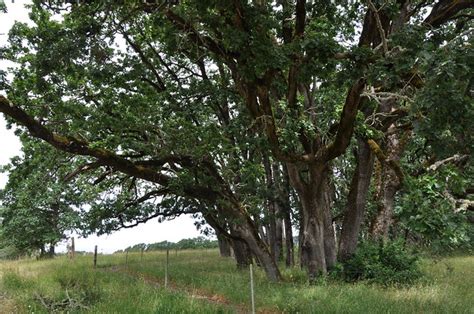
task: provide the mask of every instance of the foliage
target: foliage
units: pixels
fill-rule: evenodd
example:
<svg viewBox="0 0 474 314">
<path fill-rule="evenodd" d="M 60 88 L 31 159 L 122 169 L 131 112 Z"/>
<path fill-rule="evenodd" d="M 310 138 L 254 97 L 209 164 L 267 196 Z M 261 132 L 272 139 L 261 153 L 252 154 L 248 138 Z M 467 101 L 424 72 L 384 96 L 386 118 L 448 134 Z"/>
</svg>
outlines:
<svg viewBox="0 0 474 314">
<path fill-rule="evenodd" d="M 388 286 L 396 284 L 411 284 L 421 277 L 421 274 L 418 263 L 418 256 L 406 249 L 402 241 L 380 242 L 378 243 L 367 241 L 360 244 L 354 256 L 348 260 L 344 262 L 340 274 L 345 281 L 352 282 L 361 280 L 380 284 Z"/>
<path fill-rule="evenodd" d="M 13 259 L 17 258 L 22 255 L 22 252 L 15 247 L 11 245 L 7 245 L 3 244 L 0 248 L 0 260 L 9 259 Z"/>
<path fill-rule="evenodd" d="M 0 211 L 0 216 L 2 218 L 0 231 L 4 245 L 12 246 L 24 254 L 40 250 L 44 254 L 47 250 L 46 246 L 54 247 L 57 243 L 66 237 L 66 233 L 77 225 L 78 217 L 74 209 L 78 204 L 78 189 L 64 184 L 63 178 L 67 169 L 60 165 L 67 163 L 66 156 L 58 154 L 45 144 L 32 140 L 24 139 L 23 146 L 23 157 L 17 157 L 12 160 L 11 164 L 2 170 L 9 172 L 9 180 L 4 189 L 0 191 L 0 199 L 3 206 Z"/>
<path fill-rule="evenodd" d="M 394 1 L 361 3 L 349 1 L 212 1 L 190 0 L 165 3 L 134 1 L 123 3 L 97 1 L 52 4 L 35 0 L 30 11 L 31 24 L 16 23 L 10 32 L 8 45 L 1 50 L 1 58 L 14 62 L 16 66 L 0 77 L 9 97 L 0 99 L 10 122 L 20 122 L 19 134 L 33 133 L 63 152 L 32 158 L 45 150 L 39 145 L 30 145 L 31 154 L 26 155 L 33 168 L 14 161 L 11 167 L 12 179 L 4 194 L 7 205 L 3 214 L 5 231 L 13 234 L 25 225 L 32 231 L 12 237 L 22 249 L 57 242 L 73 224 L 76 209 L 81 211 L 80 227 L 84 233 L 107 233 L 155 218 L 162 220 L 184 214 L 193 214 L 220 225 L 224 229 L 239 223 L 241 228 L 234 228 L 256 255 L 266 243 L 258 228 L 270 230 L 268 203 L 273 200 L 262 162 L 268 159 L 279 167 L 285 164 L 296 168 L 291 199 L 299 212 L 300 226 L 305 227 L 304 220 L 330 223 L 332 214 L 343 215 L 355 161 L 347 152 L 354 132 L 361 140 L 374 139 L 387 147 L 387 135 L 407 138 L 412 131 L 414 140 L 426 143 L 422 149 L 406 151 L 415 161 L 402 163 L 412 174 L 425 167 L 425 162 L 435 161 L 457 151 L 472 154 L 472 33 L 471 6 L 455 1 L 449 11 L 443 12 L 445 1 Z M 448 212 L 446 200 L 432 193 L 424 203 L 425 193 L 430 193 L 432 179 L 423 176 L 406 185 L 415 188 L 402 191 L 400 217 L 406 227 L 428 238 L 443 237 L 459 242 L 458 222 Z M 308 249 L 318 251 L 323 245 L 314 245 L 325 235 L 308 232 Z M 319 187 L 326 171 L 332 174 L 333 194 Z M 311 201 L 316 191 L 324 191 L 324 205 Z M 71 174 L 71 186 L 63 185 L 60 179 Z M 323 258 L 330 253 L 319 252 L 307 256 Z M 42 180 L 41 172 L 48 173 L 48 180 Z M 33 178 L 22 181 L 28 171 Z M 412 205 L 421 203 L 420 212 Z M 432 210 L 435 222 L 428 220 Z M 332 203 L 335 214 L 328 212 Z M 53 161 L 63 166 L 54 168 Z M 52 205 L 56 211 L 51 219 Z"/>
<path fill-rule="evenodd" d="M 159 251 L 168 249 L 172 250 L 177 249 L 181 250 L 188 249 L 204 249 L 217 248 L 218 244 L 217 240 L 209 240 L 204 237 L 200 236 L 195 238 L 183 239 L 176 243 L 172 242 L 165 241 L 154 243 L 149 244 L 141 243 L 127 248 L 122 251 L 116 252 L 130 252 L 153 251 Z"/>
<path fill-rule="evenodd" d="M 470 182 L 467 178 L 469 178 L 469 172 L 461 173 L 456 167 L 450 166 L 446 166 L 438 171 L 425 173 L 417 177 L 411 177 L 407 179 L 404 192 L 401 196 L 396 212 L 399 222 L 399 228 L 409 233 L 413 237 L 418 238 L 420 242 L 427 246 L 431 246 L 435 250 L 453 249 L 461 247 L 468 247 L 472 244 L 473 224 L 468 221 L 467 217 L 468 213 L 467 208 L 462 209 L 451 194 L 460 195 L 464 194 L 465 189 Z"/>
</svg>

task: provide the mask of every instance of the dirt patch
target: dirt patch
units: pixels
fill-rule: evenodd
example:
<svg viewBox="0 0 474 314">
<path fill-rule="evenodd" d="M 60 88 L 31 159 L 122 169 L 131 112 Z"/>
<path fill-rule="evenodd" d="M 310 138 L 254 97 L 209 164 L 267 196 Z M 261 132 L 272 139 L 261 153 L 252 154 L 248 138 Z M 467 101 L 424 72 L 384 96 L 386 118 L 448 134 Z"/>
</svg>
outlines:
<svg viewBox="0 0 474 314">
<path fill-rule="evenodd" d="M 0 294 L 0 313 L 10 314 L 11 313 L 18 313 L 20 312 L 20 308 L 17 305 L 15 301 L 9 298 L 5 295 L 1 293 Z"/>
</svg>

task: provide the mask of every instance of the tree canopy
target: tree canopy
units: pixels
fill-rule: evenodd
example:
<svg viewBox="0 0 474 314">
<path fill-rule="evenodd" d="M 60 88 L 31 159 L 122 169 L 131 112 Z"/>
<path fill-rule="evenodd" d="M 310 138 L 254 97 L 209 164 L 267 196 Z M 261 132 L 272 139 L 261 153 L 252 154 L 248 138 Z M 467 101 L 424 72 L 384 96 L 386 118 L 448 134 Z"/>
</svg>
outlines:
<svg viewBox="0 0 474 314">
<path fill-rule="evenodd" d="M 9 70 L 14 80 L 5 82 L 7 97 L 0 96 L 0 109 L 11 122 L 22 126 L 19 133 L 41 139 L 68 157 L 66 181 L 84 191 L 82 202 L 92 207 L 83 211 L 84 230 L 107 232 L 153 219 L 192 213 L 206 222 L 233 245 L 236 258 L 245 260 L 244 251 L 257 259 L 272 281 L 280 278 L 277 262 L 281 245 L 283 224 L 289 239 L 295 219 L 299 228 L 300 264 L 307 268 L 310 281 L 353 254 L 361 237 L 388 238 L 406 229 L 395 227 L 394 219 L 406 219 L 399 226 L 426 235 L 416 223 L 419 207 L 411 208 L 409 202 L 426 202 L 427 172 L 436 163 L 455 166 L 456 178 L 465 176 L 459 188 L 433 183 L 438 197 L 454 198 L 446 208 L 458 208 L 456 199 L 469 203 L 472 143 L 473 93 L 472 2 L 447 0 L 431 1 L 401 0 L 377 1 L 210 1 L 183 1 L 73 2 L 34 1 L 30 11 L 33 27 L 18 22 L 9 33 L 9 44 L 2 49 L 2 57 L 18 64 Z M 462 163 L 447 160 L 456 153 L 465 156 Z M 34 155 L 42 154 L 36 147 Z"/>
</svg>

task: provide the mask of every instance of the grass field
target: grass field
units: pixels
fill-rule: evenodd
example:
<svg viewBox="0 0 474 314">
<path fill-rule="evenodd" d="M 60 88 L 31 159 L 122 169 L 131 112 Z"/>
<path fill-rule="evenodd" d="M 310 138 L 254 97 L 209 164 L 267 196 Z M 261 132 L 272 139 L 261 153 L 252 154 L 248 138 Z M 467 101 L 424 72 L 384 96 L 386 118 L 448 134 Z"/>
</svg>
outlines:
<svg viewBox="0 0 474 314">
<path fill-rule="evenodd" d="M 164 288 L 165 264 L 166 254 L 159 252 L 140 254 L 131 254 L 99 255 L 97 270 L 92 267 L 92 256 L 78 256 L 72 261 L 64 257 L 41 261 L 31 260 L 0 262 L 0 313 L 39 313 L 58 312 L 81 313 L 250 313 L 249 273 L 245 271 L 237 271 L 232 259 L 220 258 L 216 250 L 170 252 L 169 263 L 169 285 Z M 311 286 L 306 283 L 304 273 L 297 269 L 283 270 L 284 282 L 277 284 L 269 283 L 261 270 L 255 269 L 255 295 L 257 312 L 264 313 L 474 313 L 474 256 L 458 256 L 439 259 L 423 259 L 421 263 L 425 278 L 412 287 L 383 287 L 364 283 L 350 284 L 328 279 Z"/>
</svg>

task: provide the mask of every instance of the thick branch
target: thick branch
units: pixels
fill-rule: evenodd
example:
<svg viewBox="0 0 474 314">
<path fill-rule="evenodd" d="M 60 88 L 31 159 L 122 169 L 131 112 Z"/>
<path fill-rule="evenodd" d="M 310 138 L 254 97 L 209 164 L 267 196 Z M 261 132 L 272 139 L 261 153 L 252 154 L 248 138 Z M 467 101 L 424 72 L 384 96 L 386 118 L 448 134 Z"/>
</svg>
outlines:
<svg viewBox="0 0 474 314">
<path fill-rule="evenodd" d="M 447 22 L 456 16 L 462 10 L 470 8 L 474 8 L 474 2 L 471 0 L 441 0 L 434 5 L 428 17 L 424 20 L 423 24 L 427 25 L 431 27 L 436 28 Z"/>
<path fill-rule="evenodd" d="M 89 156 L 97 158 L 98 162 L 110 166 L 115 169 L 126 174 L 152 182 L 164 185 L 168 184 L 170 179 L 169 177 L 146 167 L 136 165 L 132 162 L 119 156 L 107 149 L 91 147 L 89 143 L 81 139 L 60 135 L 52 132 L 30 116 L 24 111 L 11 103 L 4 97 L 0 95 L 0 111 L 28 129 L 31 135 L 37 138 L 42 139 L 56 148 L 63 151 L 77 155 Z"/>
<path fill-rule="evenodd" d="M 391 168 L 393 169 L 399 180 L 399 184 L 401 184 L 404 180 L 404 174 L 399 164 L 394 160 L 389 159 L 383 152 L 379 145 L 373 140 L 369 139 L 367 142 L 370 148 L 380 162 L 387 165 Z"/>
<path fill-rule="evenodd" d="M 388 52 L 388 47 L 384 29 L 380 18 L 379 12 L 371 0 L 368 0 L 368 2 L 369 6 L 373 13 L 375 18 L 377 27 L 382 44 L 384 54 L 385 56 Z"/>
<path fill-rule="evenodd" d="M 354 123 L 356 118 L 361 97 L 361 94 L 365 87 L 365 79 L 361 78 L 355 83 L 353 85 L 347 96 L 341 116 L 336 137 L 333 143 L 329 144 L 328 146 L 321 150 L 317 159 L 327 161 L 334 159 L 343 153 L 349 144 L 352 135 Z"/>
</svg>

